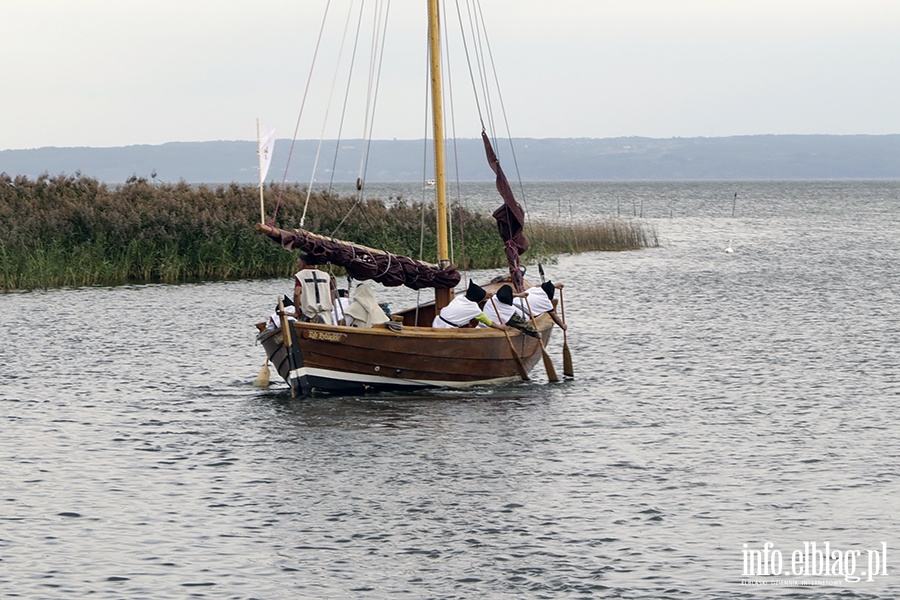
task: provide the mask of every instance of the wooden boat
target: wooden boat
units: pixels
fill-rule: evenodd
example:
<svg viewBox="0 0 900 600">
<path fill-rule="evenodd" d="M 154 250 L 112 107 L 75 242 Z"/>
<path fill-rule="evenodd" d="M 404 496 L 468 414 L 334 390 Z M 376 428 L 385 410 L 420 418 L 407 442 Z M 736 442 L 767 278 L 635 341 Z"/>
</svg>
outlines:
<svg viewBox="0 0 900 600">
<path fill-rule="evenodd" d="M 393 286 L 402 284 L 413 289 L 432 287 L 435 291 L 435 301 L 395 313 L 389 323 L 364 328 L 287 320 L 282 314 L 282 328 L 268 331 L 263 323 L 258 324 L 258 339 L 272 362 L 295 396 L 322 393 L 347 393 L 495 384 L 524 379 L 542 357 L 548 361 L 543 345 L 549 341 L 553 320 L 544 314 L 533 323 L 539 337 L 531 337 L 511 328 L 508 332 L 482 327 L 439 329 L 430 327 L 436 313 L 450 302 L 460 277 L 449 257 L 443 129 L 438 1 L 428 0 L 430 71 L 435 160 L 435 193 L 437 205 L 437 239 L 439 264 L 430 264 L 299 229 L 288 230 L 261 223 L 255 227 L 287 249 L 310 252 L 328 262 L 342 266 L 358 281 L 370 279 Z M 519 254 L 529 247 L 523 234 L 524 212 L 514 197 L 487 135 L 482 131 L 488 163 L 496 176 L 497 188 L 504 203 L 493 213 L 506 246 L 510 272 L 482 286 L 490 294 L 506 282 L 518 291 L 528 287 L 519 264 Z"/>
<path fill-rule="evenodd" d="M 517 331 L 510 332 L 511 346 L 503 332 L 490 328 L 435 329 L 430 327 L 434 312 L 433 302 L 428 310 L 419 310 L 418 319 L 429 326 L 407 325 L 416 318 L 415 308 L 399 313 L 403 324 L 402 331 L 395 331 L 385 324 L 362 328 L 291 321 L 288 330 L 292 339 L 286 340 L 281 330 L 265 331 L 264 324 L 259 324 L 259 340 L 279 374 L 291 387 L 294 395 L 311 395 L 318 392 L 333 393 L 357 393 L 419 389 L 431 387 L 462 387 L 509 382 L 521 379 L 521 370 L 513 351 L 520 357 L 527 374 L 541 358 L 540 341 Z M 552 323 L 548 315 L 541 315 L 536 321 L 544 343 L 549 339 Z"/>
</svg>

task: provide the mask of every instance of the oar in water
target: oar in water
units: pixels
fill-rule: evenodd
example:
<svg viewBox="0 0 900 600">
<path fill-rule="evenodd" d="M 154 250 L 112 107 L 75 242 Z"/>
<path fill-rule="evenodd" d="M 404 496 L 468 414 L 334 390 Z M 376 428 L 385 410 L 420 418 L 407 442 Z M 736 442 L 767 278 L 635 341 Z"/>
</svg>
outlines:
<svg viewBox="0 0 900 600">
<path fill-rule="evenodd" d="M 295 353 L 294 342 L 293 327 L 290 320 L 285 312 L 283 300 L 279 298 L 279 311 L 282 327 L 282 332 L 283 346 L 287 354 L 289 373 L 293 374 L 298 368 L 303 366 L 302 362 L 298 361 L 298 354 Z M 302 391 L 302 381 L 295 381 L 294 376 L 289 376 L 288 383 L 291 389 L 292 397 L 297 397 Z"/>
<path fill-rule="evenodd" d="M 268 388 L 270 381 L 270 373 L 268 363 L 268 359 L 267 357 L 265 364 L 260 370 L 256 379 L 253 383 L 253 387 Z"/>
<path fill-rule="evenodd" d="M 563 333 L 564 337 L 563 352 L 563 358 L 564 364 L 563 371 L 565 376 L 570 377 L 574 377 L 572 358 L 567 342 L 566 330 L 564 328 Z M 565 320 L 564 307 L 564 298 L 562 289 L 560 289 L 560 299 L 561 319 L 563 323 L 567 325 Z"/>
<path fill-rule="evenodd" d="M 529 380 L 528 372 L 521 358 L 515 349 L 507 329 L 504 329 L 504 333 L 512 353 L 516 360 L 518 369 L 522 380 Z M 491 297 L 491 302 L 494 308 L 495 314 L 499 317 L 499 312 L 494 297 Z"/>
<path fill-rule="evenodd" d="M 541 349 L 544 366 L 547 373 L 548 379 L 551 382 L 558 382 L 559 380 L 551 359 L 544 345 L 543 340 L 538 333 L 538 339 Z M 533 327 L 537 332 L 537 327 L 535 319 L 530 306 L 530 303 L 526 295 L 525 300 Z"/>
</svg>

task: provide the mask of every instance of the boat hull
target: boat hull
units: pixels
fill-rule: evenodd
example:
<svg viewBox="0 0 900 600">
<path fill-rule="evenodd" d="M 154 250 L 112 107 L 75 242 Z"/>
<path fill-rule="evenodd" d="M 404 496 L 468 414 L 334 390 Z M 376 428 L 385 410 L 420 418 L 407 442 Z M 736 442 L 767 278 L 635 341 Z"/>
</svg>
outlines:
<svg viewBox="0 0 900 600">
<path fill-rule="evenodd" d="M 541 358 L 541 347 L 537 339 L 511 329 L 509 342 L 502 331 L 490 328 L 437 329 L 427 327 L 405 327 L 399 332 L 382 325 L 371 328 L 360 328 L 296 322 L 292 324 L 290 345 L 286 344 L 281 331 L 261 331 L 258 337 L 270 360 L 295 395 L 350 394 L 431 388 L 457 388 L 521 380 L 521 368 L 512 350 L 520 357 L 527 374 Z M 537 328 L 545 344 L 549 340 L 552 322 L 548 316 L 543 315 L 537 319 Z"/>
</svg>

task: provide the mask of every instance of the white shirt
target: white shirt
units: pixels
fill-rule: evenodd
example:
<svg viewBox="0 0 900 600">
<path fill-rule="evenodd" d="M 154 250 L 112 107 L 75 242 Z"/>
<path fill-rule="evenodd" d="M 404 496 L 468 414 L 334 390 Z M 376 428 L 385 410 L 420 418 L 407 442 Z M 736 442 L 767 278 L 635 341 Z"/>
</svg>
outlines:
<svg viewBox="0 0 900 600">
<path fill-rule="evenodd" d="M 467 299 L 463 294 L 456 297 L 446 306 L 441 310 L 439 315 L 434 318 L 432 328 L 444 328 L 465 327 L 473 319 L 482 314 L 482 310 L 477 303 Z"/>
<path fill-rule="evenodd" d="M 549 298 L 544 290 L 540 287 L 533 287 L 526 290 L 528 296 L 526 305 L 525 298 L 515 298 L 513 303 L 525 318 L 529 318 L 528 304 L 536 317 L 547 312 L 554 310 L 552 302 Z"/>
<path fill-rule="evenodd" d="M 337 324 L 338 323 L 345 318 L 345 312 L 350 303 L 350 299 L 346 297 L 337 297 L 335 299 L 332 313 L 333 319 L 333 323 Z"/>
<path fill-rule="evenodd" d="M 516 308 L 512 305 L 508 305 L 501 302 L 495 297 L 486 301 L 484 308 L 484 314 L 493 322 L 500 322 L 506 324 L 516 312 Z M 494 304 L 497 308 L 497 311 L 494 310 Z"/>
</svg>

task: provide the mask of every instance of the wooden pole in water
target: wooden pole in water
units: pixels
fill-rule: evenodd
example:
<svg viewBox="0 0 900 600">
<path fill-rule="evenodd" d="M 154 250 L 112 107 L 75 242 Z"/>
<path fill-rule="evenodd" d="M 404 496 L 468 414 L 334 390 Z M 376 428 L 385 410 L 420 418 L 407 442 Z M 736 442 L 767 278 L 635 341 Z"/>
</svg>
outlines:
<svg viewBox="0 0 900 600">
<path fill-rule="evenodd" d="M 290 320 L 285 312 L 284 307 L 283 300 L 279 298 L 279 310 L 282 327 L 282 343 L 286 351 L 290 374 L 299 367 L 296 363 L 292 348 L 293 342 L 293 335 L 292 337 L 293 328 Z M 295 386 L 293 380 L 289 374 L 288 383 L 291 389 L 292 397 L 296 397 L 299 392 L 299 384 Z"/>
<path fill-rule="evenodd" d="M 563 352 L 563 364 L 564 362 L 563 371 L 565 376 L 570 377 L 574 377 L 572 358 L 567 342 L 567 332 L 564 328 L 563 333 L 564 337 Z M 563 323 L 567 325 L 565 320 L 564 305 L 564 298 L 562 289 L 560 289 L 560 299 L 561 319 Z"/>
<path fill-rule="evenodd" d="M 538 332 L 538 340 L 542 353 L 543 362 L 548 378 L 549 382 L 558 382 L 559 380 L 551 359 L 544 345 L 543 340 Z M 537 332 L 537 327 L 535 319 L 530 306 L 530 303 L 526 295 L 525 300 L 533 327 Z"/>
<path fill-rule="evenodd" d="M 513 356 L 516 360 L 520 375 L 522 380 L 530 380 L 527 371 L 521 358 L 515 349 L 507 329 L 505 329 L 504 333 L 507 340 Z M 494 297 L 491 297 L 491 302 L 494 308 L 495 313 L 499 318 L 499 311 L 495 301 Z"/>
</svg>

